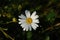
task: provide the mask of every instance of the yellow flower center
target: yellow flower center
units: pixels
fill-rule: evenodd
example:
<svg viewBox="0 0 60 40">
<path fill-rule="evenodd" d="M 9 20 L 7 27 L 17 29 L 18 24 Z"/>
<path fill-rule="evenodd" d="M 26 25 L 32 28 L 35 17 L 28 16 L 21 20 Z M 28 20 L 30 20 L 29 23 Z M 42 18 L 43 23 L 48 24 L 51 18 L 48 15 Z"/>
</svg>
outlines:
<svg viewBox="0 0 60 40">
<path fill-rule="evenodd" d="M 27 18 L 26 21 L 27 24 L 31 24 L 32 22 L 32 18 Z"/>
</svg>

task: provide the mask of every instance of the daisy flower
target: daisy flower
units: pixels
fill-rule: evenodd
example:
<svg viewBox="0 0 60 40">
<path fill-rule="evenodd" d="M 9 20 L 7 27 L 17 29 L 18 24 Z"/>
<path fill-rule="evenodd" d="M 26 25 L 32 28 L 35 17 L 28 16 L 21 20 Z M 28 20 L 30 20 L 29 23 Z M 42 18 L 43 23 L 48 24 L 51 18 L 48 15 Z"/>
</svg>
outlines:
<svg viewBox="0 0 60 40">
<path fill-rule="evenodd" d="M 17 23 L 21 24 L 21 28 L 22 27 L 24 31 L 29 31 L 27 30 L 31 31 L 32 29 L 32 27 L 35 31 L 37 27 L 39 27 L 37 23 L 39 23 L 38 17 L 40 16 L 36 15 L 36 11 L 33 12 L 31 16 L 30 11 L 26 10 L 25 11 L 26 16 L 22 14 L 19 16 L 17 17 L 19 17 L 18 21 L 20 22 Z"/>
</svg>

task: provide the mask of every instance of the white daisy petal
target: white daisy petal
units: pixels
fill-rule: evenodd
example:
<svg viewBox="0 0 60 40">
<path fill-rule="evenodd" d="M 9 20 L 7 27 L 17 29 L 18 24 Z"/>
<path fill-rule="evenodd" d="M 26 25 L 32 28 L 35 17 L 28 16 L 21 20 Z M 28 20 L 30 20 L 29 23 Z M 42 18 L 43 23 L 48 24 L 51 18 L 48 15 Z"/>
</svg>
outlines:
<svg viewBox="0 0 60 40">
<path fill-rule="evenodd" d="M 32 29 L 32 27 L 30 27 L 30 32 Z"/>
<path fill-rule="evenodd" d="M 26 17 L 30 17 L 30 11 L 27 10 L 25 11 Z"/>
<path fill-rule="evenodd" d="M 28 27 L 24 27 L 26 28 L 23 28 L 23 31 L 25 31 L 25 30 L 28 31 Z"/>
<path fill-rule="evenodd" d="M 21 21 L 21 19 L 18 19 L 18 21 Z"/>
<path fill-rule="evenodd" d="M 20 21 L 22 22 L 18 22 L 18 24 L 22 24 L 26 22 L 24 21 Z"/>
<path fill-rule="evenodd" d="M 18 24 L 21 24 L 21 22 L 18 22 Z"/>
<path fill-rule="evenodd" d="M 23 30 L 27 30 L 26 31 L 30 30 L 31 32 L 32 29 L 30 25 L 26 25 Z"/>
<path fill-rule="evenodd" d="M 26 24 L 25 29 L 27 32 L 29 28 L 28 29 L 28 25 L 27 26 Z"/>
<path fill-rule="evenodd" d="M 36 30 L 37 26 L 33 23 L 31 25 L 34 30 Z"/>
<path fill-rule="evenodd" d="M 38 18 L 40 16 L 36 15 L 33 17 L 31 17 L 33 20 Z"/>
<path fill-rule="evenodd" d="M 26 27 L 26 31 L 28 31 L 28 27 Z"/>
<path fill-rule="evenodd" d="M 26 22 L 25 21 L 24 19 L 18 19 L 18 21 L 22 22 Z"/>
<path fill-rule="evenodd" d="M 19 18 L 26 19 L 26 18 L 22 13 L 21 16 L 18 16 Z"/>
<path fill-rule="evenodd" d="M 27 27 L 26 23 L 23 23 L 21 24 L 22 28 L 23 28 Z"/>
<path fill-rule="evenodd" d="M 31 32 L 32 28 L 31 25 L 29 25 L 29 29 Z"/>
<path fill-rule="evenodd" d="M 24 30 L 28 31 L 28 25 L 25 23 L 21 24 L 21 25 L 24 31 L 26 31 Z"/>
<path fill-rule="evenodd" d="M 32 25 L 32 27 L 35 31 L 37 27 L 34 25 Z"/>
<path fill-rule="evenodd" d="M 38 27 L 40 27 L 36 24 L 35 22 L 35 26 Z"/>
<path fill-rule="evenodd" d="M 27 30 L 25 29 L 27 28 L 23 28 L 23 31 Z"/>
<path fill-rule="evenodd" d="M 39 17 L 37 14 L 35 17 L 35 19 Z"/>
<path fill-rule="evenodd" d="M 35 16 L 36 15 L 36 11 L 34 11 L 31 16 L 31 18 Z"/>
<path fill-rule="evenodd" d="M 37 19 L 33 20 L 33 23 L 39 23 L 39 21 L 40 20 Z"/>
</svg>

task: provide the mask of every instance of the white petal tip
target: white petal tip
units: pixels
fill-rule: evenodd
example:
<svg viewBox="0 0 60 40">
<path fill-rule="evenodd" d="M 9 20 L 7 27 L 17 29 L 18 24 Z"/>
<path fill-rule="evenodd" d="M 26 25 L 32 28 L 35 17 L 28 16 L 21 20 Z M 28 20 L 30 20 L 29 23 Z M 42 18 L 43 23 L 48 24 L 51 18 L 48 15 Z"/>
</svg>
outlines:
<svg viewBox="0 0 60 40">
<path fill-rule="evenodd" d="M 18 24 L 21 24 L 21 22 L 18 22 Z"/>
</svg>

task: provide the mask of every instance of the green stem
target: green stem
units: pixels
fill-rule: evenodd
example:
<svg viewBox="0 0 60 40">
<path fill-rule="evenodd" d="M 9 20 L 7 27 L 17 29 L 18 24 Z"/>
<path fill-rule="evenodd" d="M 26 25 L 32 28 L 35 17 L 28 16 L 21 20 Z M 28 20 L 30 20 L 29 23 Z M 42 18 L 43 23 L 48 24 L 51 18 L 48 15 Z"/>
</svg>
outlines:
<svg viewBox="0 0 60 40">
<path fill-rule="evenodd" d="M 33 32 L 29 31 L 27 33 L 27 40 L 32 40 L 32 33 Z"/>
<path fill-rule="evenodd" d="M 0 26 L 0 31 L 4 34 L 6 38 L 10 38 L 11 40 L 15 40 L 13 38 L 3 31 L 3 30 Z"/>
</svg>

